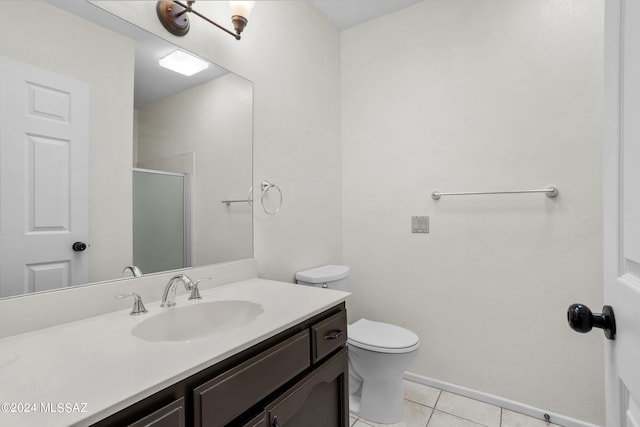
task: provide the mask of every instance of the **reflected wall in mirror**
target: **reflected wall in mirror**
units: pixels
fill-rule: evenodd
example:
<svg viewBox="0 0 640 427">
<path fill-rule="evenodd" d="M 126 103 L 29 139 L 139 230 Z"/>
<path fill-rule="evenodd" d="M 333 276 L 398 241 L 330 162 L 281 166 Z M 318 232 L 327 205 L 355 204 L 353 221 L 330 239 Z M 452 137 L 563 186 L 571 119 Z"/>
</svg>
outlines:
<svg viewBox="0 0 640 427">
<path fill-rule="evenodd" d="M 4 34 L 12 34 L 11 43 L 0 44 L 0 298 L 120 278 L 125 266 L 140 262 L 143 274 L 191 266 L 196 266 L 253 257 L 252 208 L 249 203 L 222 204 L 221 200 L 246 199 L 252 182 L 252 83 L 210 63 L 207 72 L 186 77 L 158 67 L 158 60 L 177 47 L 86 2 L 50 1 L 6 2 L 0 21 Z M 163 178 L 133 188 L 133 169 L 152 177 L 183 176 L 182 195 L 169 203 Z M 182 212 L 172 229 L 165 217 Z M 150 13 L 155 13 L 155 2 L 149 2 Z M 139 202 L 152 203 L 142 209 Z"/>
</svg>

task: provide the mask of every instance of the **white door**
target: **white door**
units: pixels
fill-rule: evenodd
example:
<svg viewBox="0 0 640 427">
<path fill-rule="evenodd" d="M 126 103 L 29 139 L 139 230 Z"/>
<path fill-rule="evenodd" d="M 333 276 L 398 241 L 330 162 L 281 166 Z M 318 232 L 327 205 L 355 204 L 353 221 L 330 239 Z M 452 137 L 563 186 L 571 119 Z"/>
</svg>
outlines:
<svg viewBox="0 0 640 427">
<path fill-rule="evenodd" d="M 640 427 L 640 0 L 605 0 L 605 113 L 606 117 L 605 144 L 605 303 L 613 308 L 617 327 L 616 340 L 605 340 L 605 374 L 607 422 L 607 427 Z"/>
<path fill-rule="evenodd" d="M 6 58 L 0 57 L 0 297 L 59 288 L 89 282 L 89 261 L 87 252 L 72 250 L 75 242 L 88 243 L 89 233 L 88 151 L 89 139 L 89 88 L 86 83 Z"/>
</svg>

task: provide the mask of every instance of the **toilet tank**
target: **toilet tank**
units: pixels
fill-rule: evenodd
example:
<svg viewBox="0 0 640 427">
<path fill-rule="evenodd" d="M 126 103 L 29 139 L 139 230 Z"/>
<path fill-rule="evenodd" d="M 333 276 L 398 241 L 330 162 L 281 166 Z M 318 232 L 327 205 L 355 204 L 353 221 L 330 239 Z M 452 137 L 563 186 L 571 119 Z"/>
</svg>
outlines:
<svg viewBox="0 0 640 427">
<path fill-rule="evenodd" d="M 346 266 L 332 265 L 323 266 L 299 272 L 295 274 L 296 283 L 304 285 L 307 285 L 344 291 L 348 291 L 348 277 L 350 268 Z"/>
</svg>

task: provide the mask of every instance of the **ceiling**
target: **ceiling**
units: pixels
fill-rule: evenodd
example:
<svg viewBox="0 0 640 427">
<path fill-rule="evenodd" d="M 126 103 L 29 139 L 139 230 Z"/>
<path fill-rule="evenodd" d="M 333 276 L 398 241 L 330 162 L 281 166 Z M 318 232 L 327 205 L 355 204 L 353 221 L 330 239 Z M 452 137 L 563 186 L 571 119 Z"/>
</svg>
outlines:
<svg viewBox="0 0 640 427">
<path fill-rule="evenodd" d="M 331 23 L 340 30 L 346 29 L 377 18 L 394 12 L 424 1 L 425 0 L 310 0 L 313 5 L 326 15 Z"/>
<path fill-rule="evenodd" d="M 136 58 L 135 107 L 139 108 L 175 93 L 180 92 L 188 88 L 224 74 L 228 71 L 211 64 L 208 70 L 188 79 L 177 74 L 163 69 L 157 66 L 157 60 L 176 49 L 175 46 L 119 19 L 97 7 L 89 3 L 81 2 L 71 2 L 67 0 L 44 0 L 52 4 L 126 35 L 136 41 Z M 320 10 L 336 28 L 343 30 L 411 6 L 425 0 L 310 0 L 312 4 Z M 155 14 L 155 3 L 150 3 L 150 10 Z"/>
</svg>

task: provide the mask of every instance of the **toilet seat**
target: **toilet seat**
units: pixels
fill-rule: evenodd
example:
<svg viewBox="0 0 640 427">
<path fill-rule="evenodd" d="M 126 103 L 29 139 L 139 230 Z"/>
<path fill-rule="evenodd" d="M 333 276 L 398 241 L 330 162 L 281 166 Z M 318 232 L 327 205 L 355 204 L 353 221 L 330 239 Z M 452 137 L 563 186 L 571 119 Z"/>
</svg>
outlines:
<svg viewBox="0 0 640 427">
<path fill-rule="evenodd" d="M 348 343 L 356 347 L 380 353 L 407 353 L 416 350 L 419 346 L 419 338 L 414 332 L 396 325 L 372 321 L 363 318 L 348 326 Z"/>
</svg>

